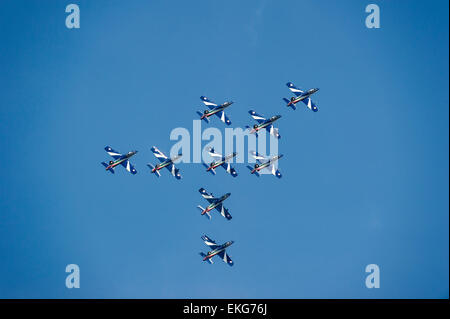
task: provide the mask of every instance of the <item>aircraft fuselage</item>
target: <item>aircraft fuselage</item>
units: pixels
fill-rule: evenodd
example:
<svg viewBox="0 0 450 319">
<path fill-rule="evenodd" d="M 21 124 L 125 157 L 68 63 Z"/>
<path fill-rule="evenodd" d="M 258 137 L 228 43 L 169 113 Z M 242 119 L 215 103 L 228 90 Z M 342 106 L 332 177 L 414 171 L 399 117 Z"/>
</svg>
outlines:
<svg viewBox="0 0 450 319">
<path fill-rule="evenodd" d="M 230 246 L 235 242 L 233 241 L 228 241 L 219 247 L 213 250 L 208 252 L 204 258 L 203 261 L 204 261 L 211 258 L 221 252 L 225 250 L 226 250 L 226 248 Z"/>
<path fill-rule="evenodd" d="M 290 106 L 291 104 L 295 104 L 294 105 L 299 102 L 302 101 L 318 91 L 320 89 L 316 88 L 314 88 L 305 92 L 301 95 L 300 96 L 291 98 L 291 100 L 288 104 L 287 106 Z"/>
<path fill-rule="evenodd" d="M 108 170 L 117 166 L 118 165 L 119 165 L 130 158 L 138 152 L 136 151 L 131 151 L 115 160 L 110 162 L 109 166 L 106 167 L 106 170 Z"/>
<path fill-rule="evenodd" d="M 201 118 L 202 119 L 206 117 L 207 118 L 217 113 L 222 111 L 226 108 L 230 106 L 230 105 L 234 103 L 230 101 L 231 102 L 226 102 L 219 106 L 218 106 L 211 110 L 205 110 L 204 113 Z"/>
</svg>

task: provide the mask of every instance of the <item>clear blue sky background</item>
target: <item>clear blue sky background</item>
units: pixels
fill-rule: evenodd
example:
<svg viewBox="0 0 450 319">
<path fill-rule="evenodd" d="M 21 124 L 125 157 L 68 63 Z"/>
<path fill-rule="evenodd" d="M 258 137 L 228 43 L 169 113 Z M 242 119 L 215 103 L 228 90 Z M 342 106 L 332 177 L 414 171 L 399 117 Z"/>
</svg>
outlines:
<svg viewBox="0 0 450 319">
<path fill-rule="evenodd" d="M 148 1 L 77 1 L 81 10 L 81 30 L 70 30 L 65 27 L 65 7 L 71 1 L 6 1 L 0 2 L 0 147 L 2 151 L 0 174 L 0 298 L 440 298 L 449 297 L 449 204 L 449 132 L 448 1 Z M 164 172 L 160 180 L 150 174 L 145 164 L 156 161 L 149 149 L 153 144 L 168 152 L 173 144 L 168 135 L 174 127 L 191 128 L 203 93 L 219 102 L 229 98 L 237 102 L 228 111 L 235 127 L 252 123 L 247 111 L 252 107 L 266 115 L 281 114 L 280 127 L 283 179 L 251 176 L 243 163 L 235 166 L 240 174 L 235 180 L 219 170 L 217 176 L 208 175 L 200 164 L 179 164 L 184 178 L 179 182 Z M 229 222 L 215 213 L 211 222 L 200 216 L 195 205 L 206 204 L 197 191 L 202 186 L 216 194 L 232 193 L 226 204 L 234 218 Z M 285 108 L 281 99 L 290 95 L 285 82 L 292 81 L 305 88 L 317 87 L 318 114 L 301 107 L 296 112 Z M 214 265 L 203 264 L 198 253 L 207 249 L 199 237 L 205 233 L 218 241 L 236 240 L 229 252 L 236 264 L 231 268 L 217 259 Z M 120 167 L 114 176 L 106 172 L 99 163 L 107 158 L 105 144 L 124 152 L 135 149 L 140 151 L 133 159 L 139 174 L 132 176 Z M 381 30 L 365 28 L 365 6 L 376 2 L 381 8 Z M 72 262 L 81 267 L 81 289 L 65 288 L 65 267 Z M 381 271 L 381 289 L 365 288 L 365 265 L 377 263 Z M 210 125 L 225 128 L 216 118 Z"/>
</svg>

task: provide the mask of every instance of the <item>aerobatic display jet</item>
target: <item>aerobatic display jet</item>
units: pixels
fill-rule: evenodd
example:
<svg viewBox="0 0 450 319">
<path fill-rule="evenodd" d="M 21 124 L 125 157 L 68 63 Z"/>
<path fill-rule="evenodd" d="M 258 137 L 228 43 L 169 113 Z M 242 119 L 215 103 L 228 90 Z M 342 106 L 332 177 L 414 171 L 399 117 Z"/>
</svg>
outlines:
<svg viewBox="0 0 450 319">
<path fill-rule="evenodd" d="M 254 174 L 259 177 L 260 175 L 260 171 L 264 169 L 266 169 L 272 173 L 275 177 L 281 178 L 282 176 L 281 172 L 277 169 L 275 167 L 274 163 L 284 156 L 282 154 L 275 156 L 271 157 L 271 158 L 263 156 L 258 153 L 254 151 L 249 152 L 257 161 L 257 163 L 253 166 L 255 167 L 247 166 L 251 171 L 251 174 Z"/>
<path fill-rule="evenodd" d="M 199 97 L 203 102 L 209 109 L 205 110 L 202 114 L 199 110 L 197 113 L 200 117 L 201 120 L 205 120 L 208 124 L 209 122 L 209 118 L 213 115 L 215 115 L 219 117 L 221 121 L 228 125 L 232 125 L 230 120 L 225 114 L 224 110 L 232 104 L 235 102 L 229 101 L 222 103 L 224 104 L 218 105 L 204 96 Z"/>
<path fill-rule="evenodd" d="M 258 122 L 258 124 L 255 124 L 252 128 L 248 126 L 245 126 L 250 130 L 250 134 L 255 133 L 256 136 L 258 136 L 258 131 L 265 128 L 270 134 L 271 135 L 279 139 L 281 138 L 281 137 L 278 131 L 272 124 L 280 118 L 281 118 L 281 115 L 275 115 L 268 119 L 265 118 L 261 115 L 257 113 L 253 110 L 250 110 L 249 113 L 252 117 L 252 118 Z"/>
<path fill-rule="evenodd" d="M 214 197 L 212 193 L 208 193 L 204 188 L 200 188 L 199 191 L 203 198 L 204 198 L 211 204 L 205 208 L 204 209 L 201 205 L 197 206 L 201 211 L 201 215 L 203 215 L 211 219 L 211 216 L 209 212 L 214 209 L 215 209 L 220 212 L 222 216 L 226 218 L 226 219 L 231 221 L 232 217 L 228 211 L 223 205 L 223 203 L 231 194 L 232 193 L 228 193 L 219 198 Z"/>
<path fill-rule="evenodd" d="M 286 85 L 295 95 L 295 97 L 291 97 L 291 99 L 289 100 L 285 98 L 282 99 L 287 103 L 287 107 L 290 107 L 295 110 L 296 108 L 296 104 L 301 101 L 310 109 L 315 112 L 319 111 L 315 103 L 311 100 L 310 96 L 315 93 L 320 89 L 318 88 L 313 88 L 309 90 L 305 91 L 302 90 L 296 87 L 292 82 L 288 82 Z"/>
<path fill-rule="evenodd" d="M 203 261 L 206 261 L 213 265 L 212 257 L 216 255 L 217 255 L 225 262 L 230 266 L 233 266 L 233 262 L 226 252 L 226 248 L 230 246 L 235 242 L 233 241 L 229 241 L 221 245 L 216 244 L 216 242 L 208 237 L 208 236 L 205 235 L 201 237 L 204 241 L 206 245 L 210 247 L 211 250 L 206 253 L 200 252 L 200 254 L 203 258 Z"/>
<path fill-rule="evenodd" d="M 230 160 L 238 154 L 235 152 L 226 156 L 224 156 L 219 153 L 215 152 L 214 148 L 210 148 L 209 151 L 209 155 L 214 158 L 218 159 L 212 162 L 208 165 L 204 163 L 202 164 L 208 169 L 205 171 L 208 171 L 215 175 L 216 173 L 215 169 L 220 166 L 221 166 L 230 174 L 234 177 L 238 175 L 236 171 L 228 162 Z"/>
<path fill-rule="evenodd" d="M 174 162 L 179 159 L 182 155 L 183 154 L 179 154 L 171 158 L 168 157 L 157 148 L 154 145 L 150 150 L 154 153 L 155 157 L 159 159 L 161 163 L 158 164 L 154 166 L 151 163 L 147 164 L 147 166 L 151 169 L 151 173 L 155 173 L 159 178 L 161 175 L 159 171 L 165 167 L 167 168 L 176 179 L 181 179 L 181 175 L 178 169 L 175 167 Z"/>
<path fill-rule="evenodd" d="M 129 172 L 133 175 L 137 173 L 136 169 L 131 164 L 129 160 L 129 159 L 137 153 L 137 151 L 131 151 L 123 155 L 109 147 L 110 146 L 106 146 L 105 149 L 106 151 L 114 160 L 109 161 L 109 164 L 102 162 L 100 163 L 106 168 L 106 172 L 107 170 L 113 174 L 115 173 L 114 169 L 117 165 L 121 164 Z"/>
</svg>

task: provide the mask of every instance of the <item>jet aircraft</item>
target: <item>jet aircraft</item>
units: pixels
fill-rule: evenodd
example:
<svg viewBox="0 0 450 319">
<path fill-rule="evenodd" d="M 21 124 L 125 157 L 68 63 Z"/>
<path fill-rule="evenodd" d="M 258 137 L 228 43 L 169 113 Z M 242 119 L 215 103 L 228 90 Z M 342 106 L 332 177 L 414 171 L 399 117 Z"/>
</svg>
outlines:
<svg viewBox="0 0 450 319">
<path fill-rule="evenodd" d="M 296 87 L 292 82 L 288 82 L 286 85 L 295 95 L 295 97 L 291 97 L 291 99 L 289 100 L 285 98 L 282 99 L 287 103 L 287 107 L 291 107 L 294 111 L 296 108 L 296 104 L 301 101 L 310 109 L 315 112 L 319 111 L 315 103 L 311 100 L 310 96 L 315 93 L 320 89 L 318 88 L 313 88 L 309 90 L 305 91 L 302 90 Z"/>
<path fill-rule="evenodd" d="M 219 117 L 221 121 L 228 125 L 231 125 L 231 121 L 225 114 L 224 110 L 232 104 L 235 103 L 231 101 L 227 101 L 220 105 L 218 105 L 204 96 L 199 97 L 203 102 L 209 109 L 205 110 L 202 114 L 199 110 L 197 113 L 200 117 L 201 120 L 205 120 L 208 124 L 209 122 L 209 118 L 213 115 L 215 115 Z"/>
<path fill-rule="evenodd" d="M 206 261 L 213 265 L 212 257 L 216 255 L 217 255 L 225 262 L 230 266 L 233 266 L 233 262 L 230 257 L 226 252 L 226 248 L 230 246 L 235 242 L 233 241 L 228 241 L 222 245 L 218 245 L 215 241 L 209 238 L 209 237 L 205 235 L 201 237 L 204 241 L 206 245 L 210 247 L 211 251 L 208 251 L 206 254 L 200 251 L 200 255 L 203 257 L 203 261 Z"/>
<path fill-rule="evenodd" d="M 234 177 L 238 175 L 236 171 L 231 165 L 228 161 L 235 157 L 238 154 L 235 152 L 226 156 L 223 156 L 222 154 L 215 152 L 214 148 L 210 148 L 209 150 L 209 154 L 212 158 L 213 157 L 218 159 L 212 162 L 208 165 L 204 163 L 202 164 L 208 169 L 205 171 L 210 171 L 211 173 L 215 175 L 216 173 L 215 169 L 220 166 L 221 166 L 230 174 Z"/>
<path fill-rule="evenodd" d="M 199 191 L 201 193 L 202 197 L 206 199 L 210 204 L 205 208 L 204 209 L 201 205 L 197 206 L 201 211 L 201 215 L 203 215 L 211 219 L 211 216 L 209 212 L 214 209 L 215 209 L 220 212 L 222 216 L 226 218 L 226 219 L 231 221 L 232 217 L 228 211 L 223 205 L 223 203 L 231 194 L 232 193 L 228 193 L 224 195 L 219 198 L 214 197 L 212 193 L 208 193 L 204 188 L 200 188 Z"/>
<path fill-rule="evenodd" d="M 105 149 L 106 151 L 114 160 L 109 161 L 109 164 L 102 162 L 100 163 L 106 168 L 106 172 L 107 170 L 113 174 L 115 173 L 114 169 L 117 165 L 121 164 L 129 172 L 134 175 L 138 172 L 136 170 L 130 162 L 129 159 L 137 153 L 137 151 L 131 151 L 123 155 L 109 147 L 110 146 L 106 146 Z"/>
<path fill-rule="evenodd" d="M 279 139 L 281 138 L 281 137 L 278 131 L 272 124 L 280 118 L 281 118 L 281 115 L 275 115 L 268 119 L 265 118 L 261 115 L 257 113 L 253 110 L 250 110 L 249 113 L 252 117 L 252 118 L 258 122 L 258 124 L 255 124 L 252 129 L 248 126 L 246 127 L 250 130 L 250 134 L 255 133 L 257 137 L 258 135 L 258 131 L 265 128 L 270 134 Z"/>
<path fill-rule="evenodd" d="M 264 169 L 266 169 L 270 171 L 273 175 L 279 178 L 283 177 L 282 176 L 281 172 L 277 169 L 275 167 L 274 163 L 278 160 L 284 156 L 282 154 L 269 158 L 265 156 L 263 156 L 258 153 L 254 151 L 249 152 L 257 161 L 257 163 L 253 166 L 255 167 L 247 166 L 251 171 L 251 174 L 254 174 L 259 177 L 260 175 L 260 171 Z"/>
<path fill-rule="evenodd" d="M 161 175 L 159 171 L 163 168 L 166 167 L 176 179 L 181 179 L 182 177 L 178 169 L 175 167 L 174 162 L 179 159 L 182 155 L 181 153 L 177 155 L 172 158 L 167 157 L 164 153 L 160 151 L 157 147 L 153 146 L 150 150 L 154 153 L 155 157 L 159 159 L 161 163 L 158 164 L 154 166 L 151 163 L 147 164 L 147 166 L 151 169 L 151 173 L 155 173 L 159 178 Z"/>
</svg>

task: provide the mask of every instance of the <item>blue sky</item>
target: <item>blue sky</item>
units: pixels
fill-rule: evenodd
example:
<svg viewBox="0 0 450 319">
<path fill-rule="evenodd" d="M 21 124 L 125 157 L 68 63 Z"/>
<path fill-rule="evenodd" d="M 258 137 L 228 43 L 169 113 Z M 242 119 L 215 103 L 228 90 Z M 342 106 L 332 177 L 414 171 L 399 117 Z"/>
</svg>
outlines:
<svg viewBox="0 0 450 319">
<path fill-rule="evenodd" d="M 0 171 L 0 298 L 449 298 L 449 198 L 449 144 L 448 1 L 297 1 L 131 1 L 76 1 L 81 10 L 81 28 L 73 31 L 65 28 L 65 1 L 5 1 L 0 3 L 0 145 L 3 159 Z M 167 153 L 174 143 L 168 136 L 175 127 L 191 128 L 200 104 L 199 95 L 206 95 L 219 102 L 230 98 L 236 102 L 228 113 L 236 127 L 252 123 L 247 111 L 253 108 L 266 115 L 282 114 L 279 124 L 282 179 L 251 176 L 243 163 L 235 165 L 239 175 L 235 180 L 220 170 L 217 176 L 208 175 L 200 164 L 179 164 L 184 178 L 179 182 L 164 172 L 160 180 L 150 174 L 145 164 L 155 160 L 149 149 L 154 144 Z M 211 222 L 199 215 L 196 205 L 205 203 L 197 191 L 201 186 L 217 195 L 232 192 L 226 204 L 234 218 L 229 222 L 215 213 Z M 320 87 L 314 98 L 320 110 L 316 114 L 302 107 L 294 111 L 285 108 L 281 98 L 289 96 L 285 82 L 291 81 L 305 88 Z M 217 259 L 213 266 L 201 262 L 198 252 L 207 250 L 200 238 L 203 233 L 219 241 L 236 240 L 229 252 L 236 264 L 231 268 Z M 139 173 L 134 176 L 119 168 L 114 176 L 105 172 L 99 162 L 109 159 L 103 149 L 107 144 L 123 152 L 136 149 L 140 152 L 132 159 Z M 371 2 L 381 6 L 381 29 L 365 28 L 365 6 Z M 365 288 L 365 265 L 378 264 L 382 275 L 380 289 Z M 81 289 L 65 288 L 66 264 L 77 263 L 81 271 Z M 215 120 L 209 125 L 224 129 L 223 124 Z"/>
</svg>

